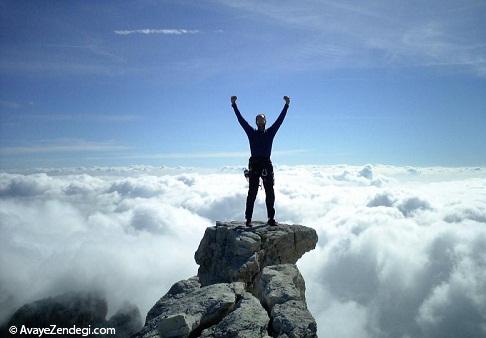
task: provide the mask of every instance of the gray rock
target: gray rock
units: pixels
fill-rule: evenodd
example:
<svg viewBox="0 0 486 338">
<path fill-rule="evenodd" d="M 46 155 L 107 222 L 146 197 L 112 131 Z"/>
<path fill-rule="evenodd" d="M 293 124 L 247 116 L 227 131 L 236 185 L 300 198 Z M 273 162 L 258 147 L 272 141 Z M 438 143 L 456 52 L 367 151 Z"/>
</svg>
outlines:
<svg viewBox="0 0 486 338">
<path fill-rule="evenodd" d="M 160 337 L 188 337 L 191 332 L 196 328 L 199 323 L 195 316 L 187 315 L 183 313 L 178 313 L 173 315 L 170 314 L 165 316 L 164 318 L 160 320 L 158 330 Z"/>
<path fill-rule="evenodd" d="M 255 284 L 255 292 L 266 308 L 271 310 L 275 304 L 281 304 L 291 300 L 299 300 L 305 302 L 305 282 L 296 265 L 292 264 L 281 264 L 279 265 L 267 266 L 262 271 Z"/>
<path fill-rule="evenodd" d="M 268 333 L 267 330 L 269 321 L 269 317 L 266 311 L 261 305 L 259 300 L 249 293 L 245 292 L 242 297 L 238 302 L 235 310 L 228 315 L 219 323 L 203 331 L 200 337 L 203 338 L 261 338 L 268 337 Z"/>
<path fill-rule="evenodd" d="M 304 301 L 291 300 L 281 304 L 276 304 L 271 311 L 272 325 L 272 330 L 273 334 L 272 336 L 281 338 L 285 337 L 294 338 L 305 338 L 317 337 L 316 330 L 317 332 L 317 326 L 313 317 L 307 308 L 307 307 Z"/>
<path fill-rule="evenodd" d="M 317 327 L 315 320 L 307 308 L 305 297 L 305 282 L 296 265 L 292 264 L 280 264 L 282 265 L 268 266 L 263 269 L 255 284 L 255 291 L 264 306 L 270 313 L 272 321 L 271 331 L 275 337 L 317 337 L 316 333 Z"/>
<path fill-rule="evenodd" d="M 242 222 L 217 222 L 215 227 L 208 227 L 195 255 L 196 262 L 200 265 L 198 275 L 202 285 L 207 285 L 215 283 L 241 281 L 250 284 L 265 266 L 289 263 L 293 264 L 306 252 L 315 248 L 317 241 L 317 235 L 314 229 L 300 225 L 291 225 L 283 224 L 273 227 L 262 225 L 258 225 L 248 229 Z"/>
<path fill-rule="evenodd" d="M 208 227 L 195 254 L 195 260 L 200 265 L 197 276 L 175 283 L 170 289 L 152 308 L 147 315 L 144 327 L 133 338 L 171 337 L 236 338 L 269 338 L 269 332 L 272 337 L 316 337 L 316 324 L 305 303 L 305 283 L 295 264 L 304 253 L 316 247 L 317 235 L 314 229 L 299 225 L 288 225 L 284 224 L 274 227 L 260 224 L 248 229 L 242 222 L 217 222 L 215 227 Z"/>
<path fill-rule="evenodd" d="M 189 292 L 193 290 L 198 289 L 201 287 L 201 283 L 199 282 L 199 278 L 196 276 L 194 276 L 190 278 L 185 280 L 182 280 L 176 283 L 169 289 L 168 294 L 173 295 Z"/>
<path fill-rule="evenodd" d="M 177 282 L 170 288 L 166 295 L 159 300 L 147 313 L 145 325 L 153 319 L 157 317 L 164 311 L 163 308 L 165 305 L 165 303 L 161 301 L 168 298 L 175 299 L 184 297 L 186 293 L 199 289 L 201 285 L 197 276 L 195 276 L 188 279 Z"/>
<path fill-rule="evenodd" d="M 181 281 L 173 285 L 167 294 L 162 297 L 147 314 L 145 325 L 134 337 L 187 337 L 190 335 L 197 336 L 202 330 L 219 322 L 231 311 L 235 308 L 237 302 L 237 298 L 242 296 L 244 292 L 244 283 L 220 283 L 202 287 L 198 287 L 197 279 L 193 277 L 185 281 Z"/>
</svg>

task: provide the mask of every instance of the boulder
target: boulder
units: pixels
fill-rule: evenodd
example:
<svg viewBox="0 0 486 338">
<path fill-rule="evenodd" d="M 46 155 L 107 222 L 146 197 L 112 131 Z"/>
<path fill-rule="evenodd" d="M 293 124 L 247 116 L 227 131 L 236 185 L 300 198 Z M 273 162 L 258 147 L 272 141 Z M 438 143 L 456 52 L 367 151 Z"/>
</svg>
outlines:
<svg viewBox="0 0 486 338">
<path fill-rule="evenodd" d="M 268 329 L 269 317 L 266 311 L 260 303 L 260 301 L 251 294 L 246 291 L 238 302 L 234 311 L 229 314 L 221 321 L 217 324 L 203 331 L 200 337 L 209 338 L 261 338 L 268 337 Z"/>
<path fill-rule="evenodd" d="M 305 282 L 296 265 L 292 264 L 279 264 L 281 265 L 268 266 L 263 269 L 255 284 L 255 291 L 264 306 L 270 312 L 271 324 L 270 330 L 273 337 L 288 337 L 292 338 L 307 337 L 316 337 L 317 326 L 314 318 L 307 308 L 305 296 Z"/>
<path fill-rule="evenodd" d="M 291 300 L 300 300 L 305 302 L 305 282 L 296 265 L 292 264 L 281 264 L 279 265 L 268 266 L 263 269 L 255 284 L 255 292 L 261 300 L 263 305 L 267 308 L 271 310 L 275 304 L 281 304 Z"/>
<path fill-rule="evenodd" d="M 271 311 L 272 325 L 271 332 L 272 330 L 272 337 L 277 337 L 281 338 L 285 337 L 294 338 L 312 338 L 317 337 L 317 325 L 312 315 L 308 310 L 305 302 L 296 300 L 291 300 L 284 303 L 275 305 Z"/>
<path fill-rule="evenodd" d="M 230 312 L 235 308 L 238 298 L 242 296 L 245 291 L 243 283 L 221 283 L 200 287 L 195 277 L 185 281 L 181 281 L 173 285 L 167 294 L 162 297 L 152 308 L 147 315 L 145 326 L 135 337 L 156 337 L 157 335 L 161 337 L 188 337 L 189 335 L 196 336 L 206 328 L 211 326 L 219 322 Z"/>
<path fill-rule="evenodd" d="M 246 227 L 244 223 L 232 221 L 233 222 L 217 222 L 215 227 L 210 227 L 206 229 L 204 236 L 195 254 L 195 260 L 199 264 L 198 275 L 202 285 L 208 285 L 214 283 L 241 281 L 250 284 L 265 266 L 290 263 L 294 264 L 306 252 L 315 248 L 317 241 L 317 235 L 314 229 L 300 225 L 292 225 L 282 224 L 275 226 L 258 225 L 251 228 Z"/>
</svg>

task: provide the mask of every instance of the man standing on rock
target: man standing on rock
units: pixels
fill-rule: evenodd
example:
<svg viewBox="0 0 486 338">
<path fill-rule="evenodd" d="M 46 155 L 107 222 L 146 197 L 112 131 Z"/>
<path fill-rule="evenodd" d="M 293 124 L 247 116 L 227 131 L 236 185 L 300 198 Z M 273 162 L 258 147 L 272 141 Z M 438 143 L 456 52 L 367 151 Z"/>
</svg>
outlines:
<svg viewBox="0 0 486 338">
<path fill-rule="evenodd" d="M 262 177 L 263 184 L 266 196 L 266 205 L 269 225 L 274 226 L 277 224 L 274 218 L 275 213 L 274 206 L 275 198 L 273 184 L 274 186 L 274 175 L 272 163 L 270 159 L 273 140 L 276 133 L 283 121 L 286 115 L 289 106 L 290 100 L 289 96 L 284 96 L 285 104 L 283 109 L 276 121 L 269 128 L 265 129 L 266 119 L 264 114 L 260 114 L 256 116 L 256 121 L 257 129 L 252 128 L 246 120 L 242 116 L 237 107 L 236 103 L 237 97 L 232 95 L 231 100 L 232 106 L 240 124 L 248 136 L 251 151 L 251 155 L 248 166 L 249 174 L 249 187 L 245 211 L 246 225 L 251 227 L 251 221 L 254 205 L 258 190 L 260 177 Z"/>
</svg>

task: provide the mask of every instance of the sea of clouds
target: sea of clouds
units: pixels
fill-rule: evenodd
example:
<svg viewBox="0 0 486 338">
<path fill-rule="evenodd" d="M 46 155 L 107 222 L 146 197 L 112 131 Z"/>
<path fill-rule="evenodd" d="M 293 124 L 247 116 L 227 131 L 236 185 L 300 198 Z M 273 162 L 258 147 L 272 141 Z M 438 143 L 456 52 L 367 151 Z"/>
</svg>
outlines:
<svg viewBox="0 0 486 338">
<path fill-rule="evenodd" d="M 308 306 L 317 320 L 320 337 L 486 337 L 486 168 L 403 167 L 379 165 L 353 166 L 275 166 L 276 218 L 281 222 L 301 224 L 315 228 L 319 236 L 318 246 L 299 261 L 298 265 L 306 281 Z M 0 173 L 0 322 L 5 321 L 18 307 L 27 302 L 73 290 L 96 289 L 106 293 L 111 315 L 127 300 L 139 306 L 143 316 L 174 282 L 195 275 L 197 271 L 193 256 L 206 228 L 218 220 L 243 219 L 247 185 L 241 168 L 229 167 L 210 169 L 131 166 L 125 167 L 46 169 Z M 255 206 L 254 220 L 265 220 L 264 190 L 260 190 Z"/>
</svg>

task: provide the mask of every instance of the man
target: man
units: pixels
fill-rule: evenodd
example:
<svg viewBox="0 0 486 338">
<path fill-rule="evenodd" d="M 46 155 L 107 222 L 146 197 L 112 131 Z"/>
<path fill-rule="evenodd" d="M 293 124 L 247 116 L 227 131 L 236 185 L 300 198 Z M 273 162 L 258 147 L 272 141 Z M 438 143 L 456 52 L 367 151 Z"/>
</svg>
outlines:
<svg viewBox="0 0 486 338">
<path fill-rule="evenodd" d="M 232 95 L 231 100 L 232 106 L 239 122 L 246 133 L 250 142 L 251 155 L 248 166 L 249 174 L 249 187 L 245 210 L 246 226 L 251 227 L 251 222 L 255 200 L 257 195 L 259 185 L 260 177 L 262 178 L 266 196 L 266 205 L 269 225 L 276 226 L 274 204 L 275 198 L 273 184 L 274 186 L 274 175 L 272 163 L 270 159 L 273 140 L 276 133 L 283 121 L 286 115 L 289 106 L 290 100 L 289 96 L 284 96 L 285 104 L 283 109 L 276 121 L 267 129 L 265 129 L 266 119 L 264 114 L 260 114 L 256 116 L 257 129 L 252 128 L 246 120 L 242 116 L 237 107 L 236 103 L 237 97 Z"/>
</svg>

